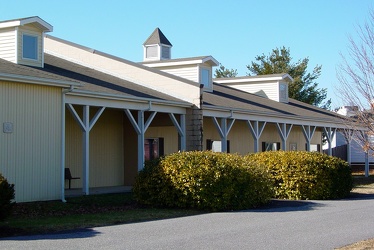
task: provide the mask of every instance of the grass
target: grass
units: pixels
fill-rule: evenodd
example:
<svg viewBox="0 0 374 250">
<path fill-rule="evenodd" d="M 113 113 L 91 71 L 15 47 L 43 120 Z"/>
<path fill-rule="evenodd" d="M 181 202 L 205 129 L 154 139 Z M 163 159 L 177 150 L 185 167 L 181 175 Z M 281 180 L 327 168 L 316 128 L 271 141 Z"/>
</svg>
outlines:
<svg viewBox="0 0 374 250">
<path fill-rule="evenodd" d="M 60 201 L 36 202 L 16 204 L 12 215 L 4 221 L 0 223 L 0 237 L 35 234 L 42 234 L 84 228 L 139 222 L 154 220 L 171 218 L 201 214 L 201 211 L 182 209 L 168 209 L 139 206 L 134 200 L 131 193 L 126 193 L 122 194 L 115 194 L 97 195 L 69 198 L 65 204 Z"/>
</svg>

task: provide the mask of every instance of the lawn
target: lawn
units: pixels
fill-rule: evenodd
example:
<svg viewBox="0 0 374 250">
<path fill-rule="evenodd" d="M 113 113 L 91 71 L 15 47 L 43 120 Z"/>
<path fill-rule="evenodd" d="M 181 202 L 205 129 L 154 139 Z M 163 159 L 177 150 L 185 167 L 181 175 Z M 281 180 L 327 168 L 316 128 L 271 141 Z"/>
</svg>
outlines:
<svg viewBox="0 0 374 250">
<path fill-rule="evenodd" d="M 12 215 L 4 221 L 0 223 L 0 237 L 33 234 L 41 234 L 83 228 L 129 223 L 171 218 L 201 214 L 201 211 L 181 209 L 168 209 L 147 207 L 138 205 L 134 200 L 131 193 L 124 193 L 120 194 L 113 194 L 97 195 L 68 198 L 66 203 L 58 201 L 20 203 L 15 205 L 14 210 Z"/>
</svg>

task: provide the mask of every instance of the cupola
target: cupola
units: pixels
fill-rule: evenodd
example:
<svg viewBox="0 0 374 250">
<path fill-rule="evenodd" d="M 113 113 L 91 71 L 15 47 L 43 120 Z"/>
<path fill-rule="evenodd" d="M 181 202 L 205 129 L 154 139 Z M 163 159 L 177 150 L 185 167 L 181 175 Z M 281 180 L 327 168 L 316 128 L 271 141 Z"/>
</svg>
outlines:
<svg viewBox="0 0 374 250">
<path fill-rule="evenodd" d="M 159 28 L 156 28 L 153 32 L 143 44 L 144 52 L 144 61 L 156 61 L 167 60 L 171 59 L 171 49 L 172 45 Z"/>
<path fill-rule="evenodd" d="M 19 64 L 37 67 L 44 67 L 44 55 L 43 51 L 44 45 L 44 33 L 53 31 L 53 27 L 39 17 L 35 16 L 36 17 L 31 17 L 0 22 L 0 58 L 14 63 Z"/>
</svg>

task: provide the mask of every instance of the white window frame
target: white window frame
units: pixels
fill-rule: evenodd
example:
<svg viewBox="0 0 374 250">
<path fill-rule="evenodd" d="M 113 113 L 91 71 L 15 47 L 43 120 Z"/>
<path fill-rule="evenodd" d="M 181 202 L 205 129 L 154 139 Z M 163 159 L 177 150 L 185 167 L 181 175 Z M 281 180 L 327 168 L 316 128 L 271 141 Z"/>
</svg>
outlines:
<svg viewBox="0 0 374 250">
<path fill-rule="evenodd" d="M 39 55 L 39 36 L 37 35 L 27 33 L 23 33 L 22 36 L 22 59 L 36 61 L 38 61 Z M 36 41 L 35 48 L 32 49 L 35 49 L 35 58 L 27 57 L 25 55 L 25 48 L 27 48 L 27 46 L 25 46 L 25 35 L 26 37 L 35 38 Z"/>
</svg>

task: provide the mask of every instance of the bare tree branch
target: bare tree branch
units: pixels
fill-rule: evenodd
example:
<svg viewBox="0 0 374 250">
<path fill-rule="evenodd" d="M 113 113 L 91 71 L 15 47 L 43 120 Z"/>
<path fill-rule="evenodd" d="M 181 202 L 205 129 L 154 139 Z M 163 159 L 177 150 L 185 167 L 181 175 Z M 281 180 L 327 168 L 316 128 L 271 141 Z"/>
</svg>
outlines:
<svg viewBox="0 0 374 250">
<path fill-rule="evenodd" d="M 351 35 L 349 39 L 348 56 L 341 55 L 342 61 L 337 70 L 337 76 L 340 83 L 338 91 L 343 102 L 347 104 L 347 106 L 356 107 L 351 110 L 352 113 L 350 118 L 347 118 L 347 127 L 355 130 L 355 133 L 353 137 L 362 147 L 365 152 L 369 150 L 374 150 L 374 144 L 369 142 L 374 138 L 374 105 L 374 11 L 371 9 L 368 22 L 367 20 L 363 26 L 359 25 L 356 29 L 358 40 L 353 39 Z"/>
</svg>

